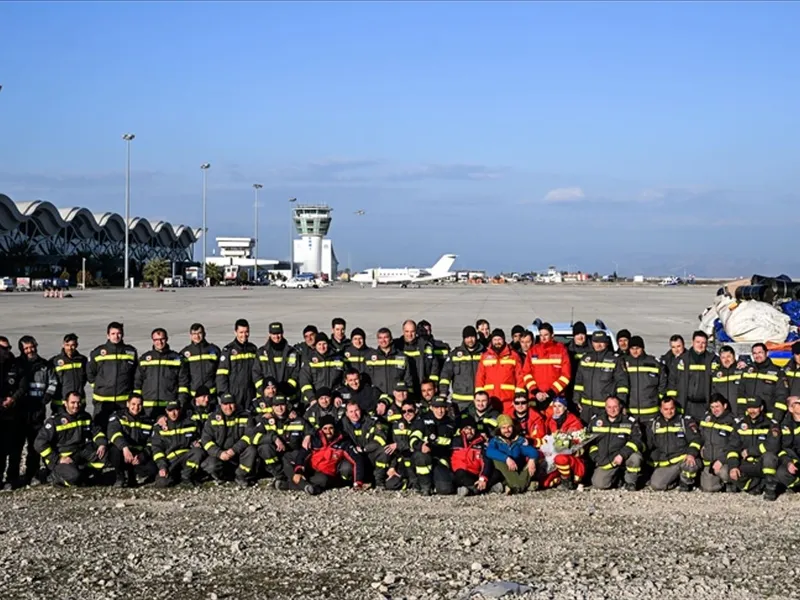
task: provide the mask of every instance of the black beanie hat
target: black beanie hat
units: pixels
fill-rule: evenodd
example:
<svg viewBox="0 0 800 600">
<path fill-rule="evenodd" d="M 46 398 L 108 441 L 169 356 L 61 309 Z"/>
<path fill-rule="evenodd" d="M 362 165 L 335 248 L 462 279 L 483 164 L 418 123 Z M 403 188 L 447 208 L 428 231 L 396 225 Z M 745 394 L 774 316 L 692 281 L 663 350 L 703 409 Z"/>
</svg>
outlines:
<svg viewBox="0 0 800 600">
<path fill-rule="evenodd" d="M 469 337 L 477 337 L 477 333 L 476 328 L 470 325 L 463 328 L 462 333 L 462 339 Z"/>
<path fill-rule="evenodd" d="M 643 349 L 645 348 L 644 341 L 642 337 L 637 335 L 630 338 L 629 346 L 632 347 L 637 347 Z"/>
<path fill-rule="evenodd" d="M 586 325 L 582 321 L 578 321 L 573 324 L 572 331 L 574 336 L 580 334 L 586 335 L 587 333 Z"/>
<path fill-rule="evenodd" d="M 351 332 L 351 338 L 356 336 L 360 336 L 365 339 L 366 339 L 366 335 L 363 329 L 356 327 Z"/>
<path fill-rule="evenodd" d="M 492 331 L 490 338 L 499 337 L 500 337 L 504 340 L 507 339 L 503 330 L 499 328 L 497 328 Z"/>
</svg>

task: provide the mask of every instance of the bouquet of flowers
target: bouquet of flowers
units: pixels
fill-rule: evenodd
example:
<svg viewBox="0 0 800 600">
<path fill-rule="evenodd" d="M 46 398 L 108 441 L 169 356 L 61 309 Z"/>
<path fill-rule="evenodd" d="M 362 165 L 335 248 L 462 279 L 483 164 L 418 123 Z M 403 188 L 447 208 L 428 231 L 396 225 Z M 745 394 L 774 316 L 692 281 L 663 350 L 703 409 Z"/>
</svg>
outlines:
<svg viewBox="0 0 800 600">
<path fill-rule="evenodd" d="M 559 432 L 545 436 L 539 450 L 545 458 L 547 471 L 549 473 L 555 470 L 554 456 L 562 454 L 580 454 L 585 446 L 597 436 L 588 433 L 586 428 L 569 433 Z"/>
</svg>

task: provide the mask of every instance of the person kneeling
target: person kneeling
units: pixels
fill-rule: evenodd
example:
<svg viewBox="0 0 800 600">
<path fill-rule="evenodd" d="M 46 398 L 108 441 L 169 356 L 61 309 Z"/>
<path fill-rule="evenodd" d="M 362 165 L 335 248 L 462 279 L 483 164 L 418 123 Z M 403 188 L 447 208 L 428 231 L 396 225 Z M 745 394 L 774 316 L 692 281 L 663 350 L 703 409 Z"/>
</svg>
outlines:
<svg viewBox="0 0 800 600">
<path fill-rule="evenodd" d="M 453 441 L 453 445 L 451 462 L 454 475 L 454 481 L 459 496 L 467 496 L 480 494 L 489 491 L 500 493 L 504 492 L 503 475 L 496 470 L 492 461 L 486 459 L 485 455 L 487 440 L 482 434 L 477 434 L 477 426 L 474 418 L 468 416 L 462 419 L 460 433 Z"/>
<path fill-rule="evenodd" d="M 495 467 L 502 475 L 505 482 L 505 494 L 522 493 L 529 489 L 535 489 L 537 484 L 531 480 L 536 471 L 536 460 L 540 454 L 534 447 L 519 431 L 518 427 L 509 415 L 500 415 L 494 437 L 490 439 L 486 452 L 486 458 L 492 461 Z"/>
<path fill-rule="evenodd" d="M 313 438 L 310 450 L 301 450 L 296 453 L 292 464 L 287 464 L 286 469 L 291 471 L 289 481 L 276 480 L 275 487 L 280 490 L 301 490 L 311 495 L 316 495 L 326 490 L 340 487 L 343 481 L 353 481 L 353 489 L 360 490 L 364 488 L 363 478 L 365 471 L 364 455 L 356 452 L 350 441 L 337 431 L 335 419 L 331 416 L 325 416 L 320 419 L 320 429 Z"/>
<path fill-rule="evenodd" d="M 126 403 L 126 408 L 111 416 L 108 423 L 108 432 L 110 444 L 109 451 L 109 459 L 115 469 L 116 477 L 115 487 L 132 487 L 155 479 L 158 469 L 152 458 L 151 452 L 148 447 L 154 425 L 152 420 L 146 417 L 143 412 L 143 400 L 140 395 L 133 394 Z"/>
<path fill-rule="evenodd" d="M 76 392 L 71 392 L 66 398 L 62 409 L 59 413 L 48 418 L 35 439 L 34 448 L 44 460 L 51 473 L 53 484 L 67 487 L 81 484 L 86 480 L 87 468 L 100 472 L 105 467 L 107 442 L 105 435 L 99 427 L 93 425 L 91 416 L 83 409 L 80 395 Z"/>
</svg>

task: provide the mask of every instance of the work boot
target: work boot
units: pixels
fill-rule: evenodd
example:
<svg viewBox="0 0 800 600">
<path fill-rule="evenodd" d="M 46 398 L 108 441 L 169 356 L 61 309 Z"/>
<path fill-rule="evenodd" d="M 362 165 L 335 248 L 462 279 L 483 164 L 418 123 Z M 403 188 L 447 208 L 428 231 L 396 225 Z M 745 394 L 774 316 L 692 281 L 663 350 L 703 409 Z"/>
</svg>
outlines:
<svg viewBox="0 0 800 600">
<path fill-rule="evenodd" d="M 679 492 L 690 492 L 692 491 L 690 485 L 684 483 L 680 483 L 679 486 Z"/>
<path fill-rule="evenodd" d="M 574 491 L 577 487 L 577 483 L 573 479 L 569 478 L 565 478 L 561 480 L 561 486 L 563 490 L 570 491 Z"/>
<path fill-rule="evenodd" d="M 458 487 L 457 494 L 457 495 L 461 497 L 466 497 L 470 495 L 470 492 L 468 488 L 464 486 Z"/>
<path fill-rule="evenodd" d="M 246 479 L 242 478 L 236 478 L 235 482 L 238 487 L 243 489 L 248 488 L 251 486 L 251 482 Z"/>
<path fill-rule="evenodd" d="M 422 487 L 424 488 L 420 488 L 419 493 L 423 496 L 431 496 L 432 492 L 431 488 L 427 487 Z"/>
<path fill-rule="evenodd" d="M 312 496 L 318 495 L 322 492 L 321 491 L 318 487 L 311 484 L 305 484 L 304 489 L 305 493 Z"/>
<path fill-rule="evenodd" d="M 128 487 L 128 483 L 126 475 L 123 473 L 117 473 L 115 481 L 113 487 L 118 488 L 123 488 Z"/>
<path fill-rule="evenodd" d="M 279 491 L 287 491 L 288 489 L 288 482 L 284 480 L 280 479 L 275 479 L 273 485 L 274 488 Z"/>
<path fill-rule="evenodd" d="M 499 494 L 500 494 L 504 493 L 505 489 L 504 483 L 500 482 L 495 484 L 489 489 L 490 493 Z"/>
<path fill-rule="evenodd" d="M 635 483 L 625 483 L 624 486 L 625 491 L 629 492 L 633 492 L 637 491 L 637 488 Z"/>
<path fill-rule="evenodd" d="M 725 486 L 725 493 L 739 493 L 740 490 L 736 483 L 727 483 Z"/>
<path fill-rule="evenodd" d="M 764 494 L 764 500 L 769 501 L 773 501 L 777 500 L 777 490 L 773 487 L 767 487 Z"/>
</svg>

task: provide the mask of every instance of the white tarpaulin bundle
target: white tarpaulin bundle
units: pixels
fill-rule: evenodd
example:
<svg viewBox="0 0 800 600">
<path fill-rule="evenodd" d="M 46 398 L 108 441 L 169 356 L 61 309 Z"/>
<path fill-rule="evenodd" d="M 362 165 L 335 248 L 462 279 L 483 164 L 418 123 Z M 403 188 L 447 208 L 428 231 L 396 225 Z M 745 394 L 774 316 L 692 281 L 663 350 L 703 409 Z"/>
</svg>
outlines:
<svg viewBox="0 0 800 600">
<path fill-rule="evenodd" d="M 736 342 L 768 342 L 781 343 L 785 342 L 790 330 L 790 317 L 768 303 L 753 300 L 737 302 L 721 297 L 723 301 L 718 299 L 715 306 L 718 317 L 726 333 Z"/>
</svg>

